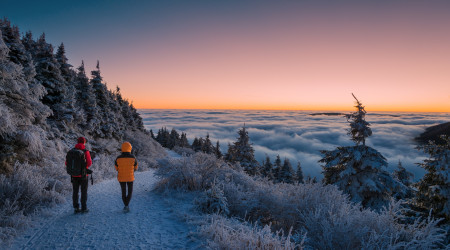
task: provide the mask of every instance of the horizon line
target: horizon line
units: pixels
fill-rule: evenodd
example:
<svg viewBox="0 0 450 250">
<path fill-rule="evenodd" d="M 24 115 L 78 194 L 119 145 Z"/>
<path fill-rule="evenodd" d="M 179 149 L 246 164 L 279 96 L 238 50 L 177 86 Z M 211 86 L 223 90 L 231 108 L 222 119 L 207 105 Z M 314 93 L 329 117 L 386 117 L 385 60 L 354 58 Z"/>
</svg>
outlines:
<svg viewBox="0 0 450 250">
<path fill-rule="evenodd" d="M 332 113 L 347 112 L 351 112 L 355 110 L 351 110 L 350 109 L 346 110 L 332 110 L 318 109 L 314 110 L 310 109 L 270 109 L 250 108 L 135 108 L 138 110 L 225 110 L 248 111 L 293 111 L 316 112 L 327 112 Z M 368 112 L 384 112 L 395 113 L 393 112 L 402 113 L 450 113 L 450 111 L 419 111 L 391 110 L 365 110 Z"/>
</svg>

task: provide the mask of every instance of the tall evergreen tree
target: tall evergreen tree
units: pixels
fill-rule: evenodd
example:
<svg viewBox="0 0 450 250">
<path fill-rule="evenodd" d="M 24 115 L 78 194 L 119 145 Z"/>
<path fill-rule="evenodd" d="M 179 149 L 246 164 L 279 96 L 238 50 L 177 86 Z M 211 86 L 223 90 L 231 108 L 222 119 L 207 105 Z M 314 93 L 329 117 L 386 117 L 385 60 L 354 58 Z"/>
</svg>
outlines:
<svg viewBox="0 0 450 250">
<path fill-rule="evenodd" d="M 273 165 L 269 156 L 267 155 L 266 154 L 266 158 L 262 165 L 263 165 L 261 173 L 264 176 L 262 177 L 266 177 L 270 180 L 272 180 L 274 179 L 273 172 Z"/>
<path fill-rule="evenodd" d="M 45 34 L 42 34 L 35 45 L 36 54 L 34 59 L 36 67 L 36 80 L 43 85 L 47 92 L 42 99 L 43 103 L 51 108 L 54 114 L 50 118 L 58 125 L 59 129 L 66 130 L 65 126 L 62 122 L 71 123 L 74 119 L 70 103 L 67 102 L 69 91 L 60 70 L 60 66 L 53 54 L 53 45 L 46 43 Z"/>
<path fill-rule="evenodd" d="M 418 149 L 422 150 L 430 156 L 418 165 L 422 166 L 427 172 L 417 184 L 418 192 L 415 200 L 418 206 L 427 212 L 432 210 L 432 214 L 437 217 L 444 218 L 447 223 L 450 222 L 450 139 L 448 135 L 440 137 L 445 142 L 442 144 L 436 144 L 435 142 L 431 142 L 427 145 L 418 147 Z"/>
<path fill-rule="evenodd" d="M 217 141 L 216 146 L 214 149 L 214 153 L 217 158 L 219 159 L 223 157 L 223 155 L 220 149 L 220 146 L 219 141 Z"/>
<path fill-rule="evenodd" d="M 179 146 L 180 137 L 178 132 L 173 128 L 171 131 L 170 136 L 169 134 L 168 147 L 169 149 L 173 149 L 175 146 Z"/>
<path fill-rule="evenodd" d="M 21 41 L 20 34 L 19 30 L 17 26 L 11 26 L 10 21 L 6 18 L 0 20 L 0 28 L 2 32 L 3 41 L 4 41 L 9 50 L 8 56 L 12 62 L 22 66 L 25 79 L 29 82 L 34 82 L 34 78 L 36 74 L 31 54 L 25 47 Z"/>
<path fill-rule="evenodd" d="M 237 141 L 232 144 L 232 149 L 228 151 L 232 154 L 228 157 L 231 162 L 239 162 L 240 164 L 249 175 L 254 175 L 258 174 L 259 170 L 258 162 L 254 159 L 254 150 L 249 140 L 250 140 L 248 133 L 244 124 L 244 127 L 238 131 L 238 135 Z"/>
<path fill-rule="evenodd" d="M 195 137 L 192 144 L 192 149 L 196 152 L 197 152 L 201 151 L 202 147 L 202 140 L 204 139 Z"/>
<path fill-rule="evenodd" d="M 187 137 L 186 133 L 182 132 L 180 139 L 180 147 L 188 148 L 190 147 Z"/>
<path fill-rule="evenodd" d="M 279 175 L 280 177 L 280 181 L 286 183 L 293 183 L 294 181 L 294 171 L 290 162 L 289 159 L 285 158 L 284 162 Z"/>
<path fill-rule="evenodd" d="M 95 122 L 100 125 L 95 131 L 95 135 L 99 137 L 109 138 L 112 137 L 113 128 L 112 127 L 111 119 L 108 112 L 109 108 L 109 104 L 108 91 L 106 86 L 103 82 L 103 79 L 101 75 L 99 61 L 97 61 L 96 70 L 91 71 L 91 75 L 92 77 L 90 81 L 95 97 L 96 105 L 98 108 L 99 113 L 97 118 L 98 122 Z"/>
<path fill-rule="evenodd" d="M 150 131 L 150 135 L 152 139 L 156 139 L 156 138 L 151 128 Z"/>
<path fill-rule="evenodd" d="M 365 145 L 365 139 L 372 134 L 369 127 L 369 123 L 365 121 L 365 116 L 366 112 L 360 101 L 353 95 L 356 101 L 356 112 L 346 116 L 350 124 L 349 134 L 356 145 L 345 147 L 337 147 L 337 149 L 329 151 L 325 150 L 320 152 L 325 156 L 319 161 L 323 163 L 324 182 L 327 184 L 333 184 L 337 186 L 346 193 L 350 195 L 351 200 L 355 202 L 361 202 L 363 206 L 378 209 L 388 204 L 392 196 L 400 197 L 406 196 L 409 190 L 407 187 L 390 176 L 388 172 L 383 169 L 387 167 L 386 160 L 379 152 L 372 148 Z"/>
<path fill-rule="evenodd" d="M 281 170 L 282 166 L 281 163 L 281 159 L 279 155 L 278 154 L 274 162 L 273 166 L 273 174 L 275 182 L 280 182 L 281 180 Z"/>
<path fill-rule="evenodd" d="M 304 183 L 304 177 L 301 165 L 300 161 L 299 163 L 298 161 L 296 173 L 296 178 L 295 178 L 298 183 Z"/>
<path fill-rule="evenodd" d="M 365 139 L 368 137 L 372 135 L 372 131 L 370 127 L 369 128 L 370 124 L 365 120 L 365 117 L 366 113 L 365 108 L 359 100 L 352 94 L 356 101 L 356 103 L 355 107 L 357 111 L 348 115 L 346 115 L 346 117 L 349 122 L 350 128 L 347 134 L 351 136 L 351 140 L 355 142 L 357 146 L 361 144 L 365 147 Z"/>
<path fill-rule="evenodd" d="M 402 165 L 401 161 L 399 159 L 397 170 L 394 171 L 392 176 L 402 183 L 407 186 L 411 186 L 413 177 L 414 175 L 410 172 L 407 171 Z"/>
<path fill-rule="evenodd" d="M 209 137 L 209 133 L 207 133 L 207 135 L 202 146 L 202 151 L 205 153 L 210 154 L 214 153 L 214 148 Z"/>
<path fill-rule="evenodd" d="M 95 128 L 99 126 L 100 119 L 98 119 L 99 111 L 96 103 L 95 96 L 92 86 L 90 83 L 85 71 L 84 60 L 81 64 L 77 69 L 77 73 L 75 77 L 75 86 L 77 90 L 76 94 L 77 105 L 81 107 L 85 113 L 82 125 L 83 129 L 87 130 L 91 133 L 95 131 Z"/>
</svg>

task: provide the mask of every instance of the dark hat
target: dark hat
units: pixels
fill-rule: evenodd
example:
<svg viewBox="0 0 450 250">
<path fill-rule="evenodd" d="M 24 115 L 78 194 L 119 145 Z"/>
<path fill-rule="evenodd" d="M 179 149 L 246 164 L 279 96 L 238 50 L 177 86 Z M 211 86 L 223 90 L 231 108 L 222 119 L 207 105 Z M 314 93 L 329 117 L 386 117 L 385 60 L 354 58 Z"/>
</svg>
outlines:
<svg viewBox="0 0 450 250">
<path fill-rule="evenodd" d="M 83 137 L 79 137 L 77 140 L 78 143 L 85 143 L 88 141 Z"/>
</svg>

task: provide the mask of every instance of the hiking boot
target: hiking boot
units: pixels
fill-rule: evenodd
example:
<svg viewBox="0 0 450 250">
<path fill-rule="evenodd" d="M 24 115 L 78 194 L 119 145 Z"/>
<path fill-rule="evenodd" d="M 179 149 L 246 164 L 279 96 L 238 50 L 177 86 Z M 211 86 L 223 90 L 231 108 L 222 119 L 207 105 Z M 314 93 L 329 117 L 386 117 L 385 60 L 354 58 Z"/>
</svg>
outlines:
<svg viewBox="0 0 450 250">
<path fill-rule="evenodd" d="M 74 213 L 76 214 L 81 212 L 82 210 L 79 208 L 74 208 Z"/>
<path fill-rule="evenodd" d="M 81 213 L 85 213 L 89 212 L 89 209 L 87 208 L 84 209 L 83 210 L 82 208 Z"/>
</svg>

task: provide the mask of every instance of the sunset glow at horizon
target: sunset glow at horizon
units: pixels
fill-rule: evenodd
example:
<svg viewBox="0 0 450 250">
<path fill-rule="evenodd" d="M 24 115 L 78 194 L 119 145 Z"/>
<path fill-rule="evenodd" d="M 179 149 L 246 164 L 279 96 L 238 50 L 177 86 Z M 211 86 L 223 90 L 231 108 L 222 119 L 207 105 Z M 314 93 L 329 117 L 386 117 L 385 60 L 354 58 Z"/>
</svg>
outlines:
<svg viewBox="0 0 450 250">
<path fill-rule="evenodd" d="M 140 109 L 257 109 L 280 110 L 353 110 L 354 100 L 350 93 L 355 94 L 368 111 L 443 112 L 450 112 L 450 3 L 445 1 L 379 1 L 375 2 L 351 1 L 295 1 L 291 2 L 241 1 L 208 2 L 202 1 L 177 2 L 139 1 L 127 3 L 119 1 L 101 1 L 91 5 L 89 1 L 82 1 L 77 4 L 53 2 L 54 9 L 36 19 L 29 15 L 32 11 L 14 12 L 12 0 L 0 13 L 8 18 L 24 32 L 31 29 L 35 37 L 44 31 L 49 42 L 56 46 L 64 42 L 70 63 L 76 68 L 84 59 L 87 73 L 93 70 L 98 58 L 102 75 L 109 88 L 120 87 L 122 95 Z M 68 11 L 56 11 L 64 6 Z"/>
</svg>

